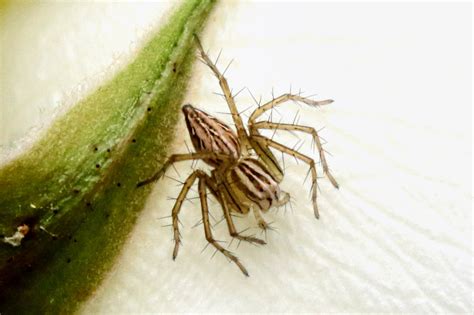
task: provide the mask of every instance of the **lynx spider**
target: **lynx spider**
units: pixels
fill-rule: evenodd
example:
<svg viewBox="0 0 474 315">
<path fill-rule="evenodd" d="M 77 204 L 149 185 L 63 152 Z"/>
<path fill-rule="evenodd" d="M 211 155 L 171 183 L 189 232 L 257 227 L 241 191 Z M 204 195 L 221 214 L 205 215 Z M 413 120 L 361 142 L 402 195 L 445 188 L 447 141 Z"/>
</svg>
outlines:
<svg viewBox="0 0 474 315">
<path fill-rule="evenodd" d="M 237 134 L 223 122 L 190 105 L 184 105 L 182 109 L 196 153 L 180 154 L 171 155 L 160 170 L 151 177 L 139 183 L 138 187 L 157 181 L 173 163 L 181 161 L 200 160 L 214 167 L 210 176 L 200 169 L 195 170 L 185 181 L 172 210 L 172 222 L 175 244 L 173 254 L 173 260 L 177 257 L 180 241 L 179 222 L 178 215 L 182 205 L 192 185 L 198 179 L 198 190 L 201 203 L 202 219 L 206 240 L 219 251 L 236 264 L 245 275 L 249 275 L 246 269 L 237 257 L 218 243 L 213 237 L 210 225 L 207 197 L 207 188 L 221 205 L 230 235 L 236 239 L 257 244 L 266 244 L 263 240 L 250 236 L 241 235 L 236 229 L 231 213 L 236 212 L 246 214 L 252 210 L 260 228 L 265 229 L 269 227 L 259 212 L 266 212 L 269 208 L 283 205 L 289 201 L 289 194 L 279 190 L 279 184 L 283 178 L 283 171 L 270 149 L 270 147 L 304 162 L 309 165 L 312 177 L 312 200 L 315 217 L 319 218 L 317 203 L 317 174 L 314 159 L 258 133 L 260 129 L 269 129 L 301 132 L 311 134 L 318 149 L 323 171 L 334 187 L 338 188 L 337 182 L 330 173 L 317 131 L 311 127 L 292 124 L 275 123 L 270 121 L 256 121 L 263 113 L 290 100 L 313 106 L 327 105 L 333 102 L 332 100 L 315 101 L 295 94 L 284 94 L 257 108 L 249 117 L 247 131 L 238 112 L 226 79 L 216 66 L 217 62 L 213 63 L 203 49 L 198 37 L 195 37 L 201 61 L 209 67 L 218 80 L 231 113 Z"/>
</svg>

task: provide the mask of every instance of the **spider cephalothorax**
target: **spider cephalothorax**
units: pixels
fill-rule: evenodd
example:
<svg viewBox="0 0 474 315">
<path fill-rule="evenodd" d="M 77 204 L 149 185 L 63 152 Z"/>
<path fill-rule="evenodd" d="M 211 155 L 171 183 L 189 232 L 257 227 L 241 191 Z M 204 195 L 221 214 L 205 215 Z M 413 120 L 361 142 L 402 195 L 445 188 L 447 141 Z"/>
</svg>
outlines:
<svg viewBox="0 0 474 315">
<path fill-rule="evenodd" d="M 244 274 L 249 274 L 236 256 L 220 245 L 213 237 L 210 225 L 207 198 L 208 189 L 221 205 L 230 235 L 237 239 L 259 244 L 266 244 L 263 240 L 250 236 L 242 235 L 236 231 L 231 213 L 236 212 L 245 214 L 252 210 L 260 228 L 265 229 L 269 227 L 260 214 L 271 208 L 283 205 L 289 201 L 289 195 L 280 190 L 279 184 L 283 178 L 283 171 L 270 148 L 292 156 L 308 164 L 312 178 L 312 199 L 315 217 L 319 218 L 317 203 L 317 173 L 314 160 L 306 155 L 266 137 L 259 133 L 259 129 L 269 129 L 305 132 L 311 134 L 317 146 L 323 170 L 335 188 L 339 186 L 329 170 L 318 134 L 314 128 L 300 125 L 276 123 L 269 121 L 256 121 L 263 113 L 290 100 L 313 106 L 330 104 L 333 100 L 314 101 L 295 94 L 284 94 L 261 106 L 252 113 L 248 122 L 248 131 L 244 126 L 229 88 L 227 81 L 204 51 L 197 36 L 196 40 L 202 61 L 209 67 L 218 79 L 231 113 L 236 128 L 236 132 L 220 120 L 188 104 L 182 108 L 188 130 L 196 153 L 180 154 L 173 154 L 158 172 L 148 179 L 138 184 L 140 186 L 156 181 L 161 177 L 169 166 L 178 161 L 193 160 L 202 160 L 213 168 L 210 176 L 200 169 L 196 170 L 187 178 L 172 210 L 172 220 L 175 244 L 173 259 L 177 256 L 180 240 L 178 215 L 182 204 L 195 180 L 199 179 L 198 189 L 201 202 L 202 218 L 206 240 L 236 264 Z"/>
<path fill-rule="evenodd" d="M 188 104 L 182 107 L 182 111 L 184 115 L 189 134 L 190 135 L 193 146 L 197 152 L 210 152 L 221 153 L 227 155 L 231 158 L 237 160 L 240 156 L 240 148 L 239 141 L 235 132 L 224 123 L 216 118 L 211 116 L 206 113 Z M 210 165 L 215 167 L 222 163 L 222 161 L 207 159 L 203 160 Z"/>
</svg>

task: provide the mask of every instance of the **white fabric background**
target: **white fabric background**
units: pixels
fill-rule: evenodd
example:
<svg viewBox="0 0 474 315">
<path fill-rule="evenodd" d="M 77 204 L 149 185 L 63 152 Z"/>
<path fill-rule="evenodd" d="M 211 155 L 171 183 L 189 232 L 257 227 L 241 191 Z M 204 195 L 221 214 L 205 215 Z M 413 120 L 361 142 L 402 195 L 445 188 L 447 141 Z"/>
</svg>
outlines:
<svg viewBox="0 0 474 315">
<path fill-rule="evenodd" d="M 302 184 L 307 167 L 286 157 L 287 174 L 281 187 L 293 196 L 293 210 L 272 211 L 265 216 L 279 231 L 267 234 L 268 246 L 258 247 L 233 243 L 231 247 L 249 270 L 251 277 L 246 279 L 236 267 L 208 248 L 201 253 L 206 243 L 201 226 L 191 228 L 200 218 L 199 202 L 187 203 L 181 214 L 183 244 L 176 262 L 171 261 L 172 236 L 167 219 L 158 219 L 169 214 L 179 187 L 171 180 L 159 181 L 117 264 L 101 287 L 83 309 L 83 313 L 150 312 L 404 312 L 424 313 L 439 312 L 461 313 L 471 312 L 473 300 L 472 255 L 471 14 L 471 4 L 357 4 L 254 2 L 239 3 L 223 1 L 213 14 L 201 39 L 213 58 L 223 49 L 219 64 L 222 70 L 233 57 L 227 76 L 235 92 L 245 86 L 265 101 L 284 92 L 302 90 L 318 99 L 333 98 L 336 102 L 327 107 L 316 110 L 290 103 L 279 110 L 283 120 L 291 122 L 298 111 L 301 123 L 323 129 L 320 134 L 328 141 L 325 147 L 332 155 L 327 159 L 342 189 L 335 191 L 326 179 L 320 179 L 320 221 L 314 219 L 308 192 L 310 184 Z M 15 146 L 30 127 L 48 123 L 55 107 L 64 107 L 92 87 L 99 73 L 108 76 L 130 57 L 141 37 L 170 6 L 166 4 L 141 3 L 137 4 L 96 4 L 68 6 L 50 5 L 46 8 L 24 10 L 3 24 L 2 42 L 12 46 L 11 51 L 2 49 L 1 101 L 3 154 Z M 212 91 L 218 91 L 218 83 L 204 65 L 197 63 L 186 101 L 228 121 L 225 102 Z M 173 152 L 186 152 L 184 141 L 189 142 L 185 125 L 180 122 Z M 236 98 L 241 111 L 254 103 L 246 90 Z M 254 233 L 260 233 L 252 216 L 238 220 L 239 228 L 251 226 Z M 294 145 L 299 138 L 279 132 L 275 137 L 284 144 Z M 214 228 L 216 238 L 229 241 L 223 223 Z M 312 154 L 309 137 L 301 135 L 303 152 Z M 184 162 L 178 169 L 182 179 L 191 167 Z M 40 26 L 34 26 L 31 16 L 44 16 Z M 211 203 L 214 217 L 221 218 L 217 204 Z M 32 82 L 38 82 L 38 89 L 31 88 Z"/>
</svg>

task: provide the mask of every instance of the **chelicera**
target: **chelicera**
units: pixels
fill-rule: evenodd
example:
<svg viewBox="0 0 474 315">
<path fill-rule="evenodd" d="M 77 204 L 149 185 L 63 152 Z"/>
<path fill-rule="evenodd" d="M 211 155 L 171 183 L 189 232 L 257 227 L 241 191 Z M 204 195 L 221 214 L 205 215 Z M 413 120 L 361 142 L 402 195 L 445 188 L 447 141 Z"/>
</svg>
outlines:
<svg viewBox="0 0 474 315">
<path fill-rule="evenodd" d="M 230 235 L 234 238 L 257 244 L 265 244 L 264 240 L 251 236 L 242 235 L 236 230 L 231 213 L 243 213 L 253 212 L 260 228 L 267 229 L 268 225 L 260 214 L 274 207 L 279 207 L 289 201 L 289 194 L 280 190 L 279 184 L 283 178 L 284 172 L 270 149 L 271 148 L 289 155 L 308 164 L 312 178 L 311 190 L 314 215 L 319 219 L 319 212 L 317 204 L 317 170 L 313 159 L 297 151 L 260 134 L 260 129 L 268 129 L 305 132 L 312 135 L 318 149 L 323 171 L 334 187 L 339 187 L 329 170 L 319 136 L 316 130 L 311 127 L 292 124 L 275 123 L 270 121 L 257 121 L 262 114 L 288 101 L 301 102 L 310 106 L 318 106 L 330 104 L 332 100 L 315 101 L 295 94 L 284 94 L 259 107 L 250 115 L 246 129 L 238 112 L 226 79 L 204 51 L 198 37 L 196 41 L 200 58 L 211 70 L 217 78 L 226 100 L 236 128 L 236 132 L 220 120 L 188 104 L 182 107 L 188 131 L 196 153 L 172 154 L 160 170 L 151 177 L 141 182 L 136 186 L 143 186 L 158 180 L 172 164 L 180 161 L 201 160 L 213 167 L 210 175 L 199 169 L 195 170 L 185 181 L 172 210 L 172 222 L 175 244 L 173 254 L 173 259 L 177 258 L 180 242 L 179 221 L 178 216 L 182 205 L 192 185 L 198 179 L 198 189 L 202 213 L 202 219 L 206 240 L 238 266 L 243 273 L 248 276 L 247 270 L 236 256 L 219 244 L 213 237 L 210 225 L 207 195 L 209 191 L 221 205 Z"/>
</svg>

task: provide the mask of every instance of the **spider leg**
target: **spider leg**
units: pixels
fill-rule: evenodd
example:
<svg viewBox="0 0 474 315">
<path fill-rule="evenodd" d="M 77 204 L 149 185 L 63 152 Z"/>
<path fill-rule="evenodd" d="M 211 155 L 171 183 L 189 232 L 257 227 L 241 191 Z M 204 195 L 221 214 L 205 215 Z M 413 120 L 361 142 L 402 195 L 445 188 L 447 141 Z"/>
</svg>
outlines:
<svg viewBox="0 0 474 315">
<path fill-rule="evenodd" d="M 318 133 L 314 128 L 306 126 L 268 122 L 258 122 L 254 124 L 254 128 L 259 129 L 269 129 L 280 130 L 295 131 L 299 131 L 311 134 L 317 146 L 320 158 L 323 168 L 324 172 L 332 184 L 336 188 L 340 188 L 337 182 L 330 172 Z"/>
<path fill-rule="evenodd" d="M 163 164 L 162 168 L 157 171 L 154 175 L 147 179 L 138 183 L 136 187 L 140 187 L 151 183 L 156 181 L 163 176 L 166 171 L 173 163 L 181 161 L 194 160 L 198 160 L 212 158 L 218 158 L 225 161 L 228 161 L 230 157 L 228 155 L 219 153 L 209 152 L 200 152 L 198 153 L 178 154 L 174 154 L 169 157 L 167 161 Z"/>
<path fill-rule="evenodd" d="M 237 239 L 240 240 L 258 244 L 264 245 L 267 243 L 266 242 L 258 238 L 256 238 L 252 236 L 246 236 L 240 235 L 240 233 L 236 230 L 230 211 L 223 192 L 219 190 L 219 192 L 221 203 L 222 209 L 223 207 L 224 216 L 226 220 L 229 232 L 232 237 Z"/>
<path fill-rule="evenodd" d="M 268 147 L 272 147 L 278 150 L 294 157 L 308 164 L 312 175 L 312 187 L 311 187 L 313 207 L 315 216 L 319 220 L 319 212 L 317 204 L 317 174 L 314 160 L 313 159 L 290 148 L 272 140 L 260 135 L 256 135 L 252 137 L 252 138 Z"/>
<path fill-rule="evenodd" d="M 258 207 L 254 206 L 252 206 L 252 210 L 259 227 L 263 230 L 266 230 L 270 226 L 264 219 L 260 212 L 260 210 Z"/>
<path fill-rule="evenodd" d="M 230 110 L 232 117 L 236 127 L 239 140 L 241 143 L 241 147 L 246 155 L 247 145 L 248 144 L 247 137 L 248 137 L 243 123 L 236 106 L 233 96 L 226 79 L 220 72 L 216 66 L 211 60 L 204 50 L 200 41 L 198 37 L 194 36 L 200 53 L 200 56 L 204 62 L 211 70 L 218 79 L 221 88 L 224 94 L 225 98 Z"/>
<path fill-rule="evenodd" d="M 249 142 L 251 146 L 262 162 L 267 166 L 268 170 L 278 183 L 283 180 L 284 172 L 279 163 L 277 159 L 265 143 L 255 140 L 255 136 L 261 136 L 257 130 L 253 129 L 249 138 Z"/>
<path fill-rule="evenodd" d="M 201 202 L 202 213 L 204 230 L 207 241 L 223 254 L 237 265 L 244 274 L 244 275 L 249 276 L 249 275 L 246 269 L 236 256 L 229 251 L 222 247 L 213 237 L 212 232 L 210 226 L 209 213 L 207 199 L 206 184 L 208 176 L 199 176 L 199 194 Z"/>
<path fill-rule="evenodd" d="M 330 104 L 334 101 L 329 99 L 328 100 L 316 101 L 303 97 L 299 95 L 289 94 L 288 93 L 282 95 L 263 105 L 256 109 L 251 115 L 248 121 L 249 127 L 252 128 L 252 126 L 255 122 L 255 120 L 259 118 L 263 113 L 287 101 L 291 100 L 304 103 L 311 106 L 318 106 Z"/>
<path fill-rule="evenodd" d="M 180 243 L 179 221 L 178 216 L 182 205 L 185 199 L 188 192 L 198 176 L 206 176 L 201 170 L 196 170 L 187 178 L 177 198 L 172 210 L 172 223 L 173 227 L 174 237 L 175 244 L 173 252 L 173 260 L 175 260 L 177 256 L 179 248 Z"/>
</svg>

